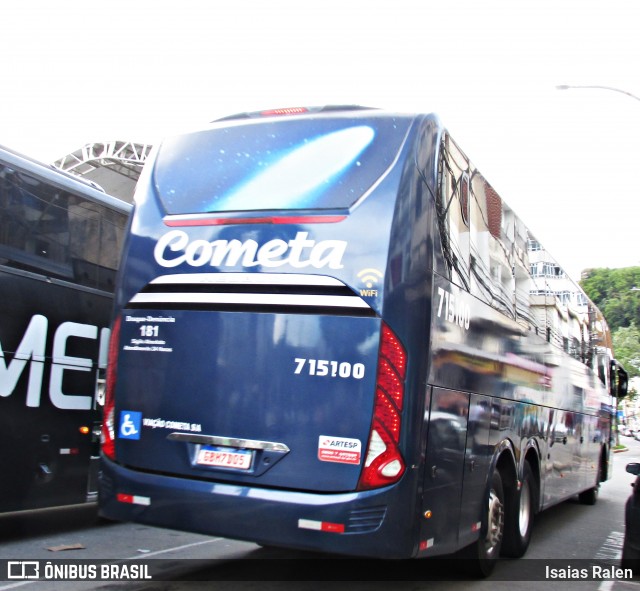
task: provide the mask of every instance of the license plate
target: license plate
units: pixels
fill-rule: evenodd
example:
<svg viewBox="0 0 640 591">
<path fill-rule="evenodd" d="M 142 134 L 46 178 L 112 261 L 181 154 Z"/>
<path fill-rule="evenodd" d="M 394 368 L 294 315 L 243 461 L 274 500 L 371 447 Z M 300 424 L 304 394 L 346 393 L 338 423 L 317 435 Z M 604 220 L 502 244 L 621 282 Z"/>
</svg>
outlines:
<svg viewBox="0 0 640 591">
<path fill-rule="evenodd" d="M 202 446 L 197 453 L 196 461 L 196 465 L 239 469 L 247 471 L 251 467 L 253 456 L 252 450 L 235 449 L 222 447 Z"/>
</svg>

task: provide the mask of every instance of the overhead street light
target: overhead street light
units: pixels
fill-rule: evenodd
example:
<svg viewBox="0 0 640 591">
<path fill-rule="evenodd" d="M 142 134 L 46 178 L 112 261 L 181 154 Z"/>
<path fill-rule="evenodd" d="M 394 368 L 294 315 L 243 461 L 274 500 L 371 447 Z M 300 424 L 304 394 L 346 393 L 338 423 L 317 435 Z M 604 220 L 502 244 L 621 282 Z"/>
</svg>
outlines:
<svg viewBox="0 0 640 591">
<path fill-rule="evenodd" d="M 640 101 L 640 97 L 637 96 L 627 91 L 618 88 L 600 85 L 557 85 L 556 88 L 557 90 L 580 89 L 601 89 L 608 90 L 624 94 L 636 100 Z"/>
</svg>

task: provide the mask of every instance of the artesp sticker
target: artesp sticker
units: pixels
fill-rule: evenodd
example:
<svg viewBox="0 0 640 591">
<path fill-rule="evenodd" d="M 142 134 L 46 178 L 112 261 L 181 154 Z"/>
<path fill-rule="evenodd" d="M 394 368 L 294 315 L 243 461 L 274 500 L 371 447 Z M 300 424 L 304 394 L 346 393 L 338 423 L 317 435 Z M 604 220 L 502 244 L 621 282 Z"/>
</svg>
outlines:
<svg viewBox="0 0 640 591">
<path fill-rule="evenodd" d="M 362 445 L 360 440 L 356 439 L 345 438 L 321 435 L 319 438 L 318 451 L 318 459 L 321 461 L 351 464 L 359 464 L 361 460 Z"/>
</svg>

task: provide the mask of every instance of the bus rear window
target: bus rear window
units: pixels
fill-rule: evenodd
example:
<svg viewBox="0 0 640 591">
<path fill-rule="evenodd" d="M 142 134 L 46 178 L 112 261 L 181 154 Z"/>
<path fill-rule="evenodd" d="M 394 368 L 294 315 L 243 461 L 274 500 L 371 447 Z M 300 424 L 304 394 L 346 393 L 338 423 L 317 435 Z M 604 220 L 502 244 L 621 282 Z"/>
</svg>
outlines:
<svg viewBox="0 0 640 591">
<path fill-rule="evenodd" d="M 264 120 L 237 123 L 171 139 L 164 142 L 159 152 L 154 173 L 155 187 L 168 214 L 190 214 L 218 212 L 269 210 L 346 210 L 359 200 L 383 174 L 393 162 L 406 134 L 409 120 L 371 118 L 307 118 Z"/>
</svg>

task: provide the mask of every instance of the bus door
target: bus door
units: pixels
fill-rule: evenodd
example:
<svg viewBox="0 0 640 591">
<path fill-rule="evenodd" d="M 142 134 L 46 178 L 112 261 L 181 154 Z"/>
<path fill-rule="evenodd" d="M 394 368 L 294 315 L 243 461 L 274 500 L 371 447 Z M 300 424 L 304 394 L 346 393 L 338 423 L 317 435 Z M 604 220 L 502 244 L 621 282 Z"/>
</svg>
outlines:
<svg viewBox="0 0 640 591">
<path fill-rule="evenodd" d="M 465 546 L 471 543 L 476 539 L 483 508 L 483 501 L 487 484 L 488 470 L 492 458 L 493 448 L 490 440 L 492 405 L 490 397 L 471 394 L 470 398 L 463 485 L 459 534 L 460 547 Z"/>
<path fill-rule="evenodd" d="M 429 547 L 441 548 L 456 548 L 461 505 L 465 450 L 467 445 L 467 435 L 469 395 L 458 391 L 433 387 L 428 425 L 423 504 L 424 514 L 430 516 L 424 521 L 421 539 L 426 539 Z"/>
<path fill-rule="evenodd" d="M 550 429 L 548 441 L 547 477 L 545 487 L 545 498 L 566 498 L 574 494 L 578 487 L 580 478 L 578 441 L 575 433 L 578 428 L 579 415 L 571 411 L 554 409 L 551 414 Z"/>
<path fill-rule="evenodd" d="M 601 397 L 595 388 L 588 387 L 584 388 L 576 388 L 576 393 L 583 402 L 584 411 L 582 415 L 581 428 L 579 439 L 583 488 L 592 487 L 596 481 L 601 467 L 604 472 L 599 477 L 604 480 L 607 478 L 607 465 L 601 466 L 603 462 L 601 457 L 603 444 L 605 443 L 605 436 L 599 415 L 601 403 Z"/>
</svg>

